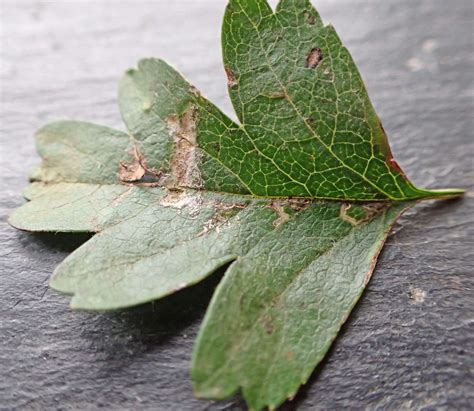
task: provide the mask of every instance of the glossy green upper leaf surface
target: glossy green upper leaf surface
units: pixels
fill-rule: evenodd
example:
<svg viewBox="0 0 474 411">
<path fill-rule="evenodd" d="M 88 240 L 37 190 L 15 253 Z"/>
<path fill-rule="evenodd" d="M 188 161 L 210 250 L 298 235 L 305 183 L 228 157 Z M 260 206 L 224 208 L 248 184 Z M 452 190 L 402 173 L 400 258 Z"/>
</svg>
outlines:
<svg viewBox="0 0 474 411">
<path fill-rule="evenodd" d="M 369 99 L 364 84 L 351 56 L 340 40 L 332 26 L 324 26 L 317 12 L 308 0 L 281 0 L 274 13 L 266 0 L 230 0 L 223 23 L 223 52 L 231 99 L 242 125 L 242 132 L 251 143 L 252 149 L 243 148 L 244 155 L 219 156 L 231 169 L 237 160 L 247 163 L 245 170 L 237 172 L 253 194 L 267 196 L 283 196 L 290 195 L 337 199 L 368 200 L 383 199 L 404 200 L 438 195 L 437 193 L 418 189 L 410 182 L 393 159 L 384 129 Z"/>
<path fill-rule="evenodd" d="M 31 175 L 32 184 L 23 193 L 29 202 L 11 215 L 10 224 L 27 231 L 88 232 L 97 234 L 68 257 L 55 271 L 50 286 L 72 296 L 71 307 L 94 310 L 120 309 L 158 299 L 203 280 L 219 268 L 229 265 L 207 312 L 194 354 L 192 376 L 196 395 L 222 399 L 241 388 L 250 408 L 276 407 L 295 394 L 324 355 L 364 289 L 392 224 L 411 200 L 461 194 L 460 190 L 427 191 L 415 188 L 393 160 L 387 140 L 353 60 L 331 26 L 324 26 L 317 12 L 307 0 L 282 0 L 274 13 L 265 0 L 229 0 L 223 24 L 223 55 L 229 90 L 240 124 L 234 123 L 169 65 L 158 59 L 143 59 L 121 79 L 118 102 L 128 133 L 85 122 L 63 121 L 50 124 L 38 131 L 37 144 L 43 163 Z"/>
</svg>

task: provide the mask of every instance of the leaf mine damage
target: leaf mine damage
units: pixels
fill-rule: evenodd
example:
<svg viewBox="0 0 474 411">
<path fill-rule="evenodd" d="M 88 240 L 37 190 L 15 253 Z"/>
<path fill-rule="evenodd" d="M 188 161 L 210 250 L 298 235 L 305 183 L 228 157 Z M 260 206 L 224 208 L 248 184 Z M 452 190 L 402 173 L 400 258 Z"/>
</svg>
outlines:
<svg viewBox="0 0 474 411">
<path fill-rule="evenodd" d="M 277 215 L 277 219 L 273 221 L 273 225 L 276 229 L 290 220 L 290 214 L 295 212 L 299 212 L 305 209 L 315 202 L 311 200 L 303 198 L 289 198 L 287 199 L 273 200 L 267 207 L 275 211 Z"/>
<path fill-rule="evenodd" d="M 340 214 L 340 218 L 354 226 L 357 226 L 361 224 L 369 221 L 375 216 L 383 212 L 389 208 L 391 204 L 382 202 L 378 203 L 357 204 L 345 202 L 341 204 Z"/>
<path fill-rule="evenodd" d="M 283 91 L 279 91 L 275 92 L 272 92 L 263 94 L 264 96 L 269 98 L 271 99 L 275 99 L 288 98 L 288 95 Z"/>
<path fill-rule="evenodd" d="M 229 88 L 233 88 L 239 85 L 239 83 L 233 71 L 227 66 L 224 67 L 227 77 L 227 84 Z"/>
<path fill-rule="evenodd" d="M 316 21 L 316 20 L 315 16 L 309 12 L 305 12 L 304 15 L 306 20 L 310 25 L 314 25 Z"/>
<path fill-rule="evenodd" d="M 277 228 L 288 221 L 289 221 L 290 217 L 285 210 L 283 204 L 277 201 L 273 201 L 268 207 L 272 209 L 277 213 L 278 217 L 277 219 L 273 221 L 273 225 L 276 229 Z"/>
<path fill-rule="evenodd" d="M 132 160 L 128 162 L 121 161 L 119 164 L 119 178 L 121 182 L 128 185 L 149 186 L 155 186 L 160 185 L 162 174 L 161 172 L 148 167 L 146 159 L 140 151 L 137 141 L 132 137 L 133 146 L 132 151 Z"/>
<path fill-rule="evenodd" d="M 141 153 L 136 143 L 134 143 L 132 151 L 133 160 L 127 163 L 125 162 L 120 162 L 120 166 L 119 177 L 122 182 L 127 183 L 133 183 L 141 181 L 147 172 L 145 159 Z"/>
<path fill-rule="evenodd" d="M 120 162 L 120 179 L 122 182 L 129 183 L 140 181 L 144 175 L 145 175 L 146 171 L 140 162 L 136 160 L 130 163 Z"/>
<path fill-rule="evenodd" d="M 197 192 L 190 192 L 183 190 L 169 189 L 164 197 L 159 202 L 161 206 L 174 208 L 180 210 L 186 208 L 190 216 L 194 216 L 198 214 L 202 206 L 203 202 L 202 196 Z"/>
<path fill-rule="evenodd" d="M 168 181 L 164 184 L 169 188 L 189 188 L 200 189 L 203 184 L 201 174 L 199 167 L 200 159 L 200 154 L 197 147 L 196 125 L 198 120 L 196 107 L 190 106 L 181 118 L 175 115 L 171 116 L 167 119 L 167 124 L 173 139 L 174 145 L 174 149 L 171 164 L 171 174 Z"/>
<path fill-rule="evenodd" d="M 311 49 L 307 55 L 306 60 L 306 68 L 314 69 L 319 65 L 323 58 L 323 54 L 321 49 L 317 47 Z"/>
<path fill-rule="evenodd" d="M 214 203 L 215 215 L 208 220 L 204 223 L 202 231 L 197 234 L 197 238 L 212 231 L 219 233 L 221 228 L 229 223 L 229 219 L 235 215 L 241 210 L 245 209 L 247 206 L 247 204 L 241 204 L 237 203 L 233 204 L 224 204 L 218 201 Z"/>
</svg>

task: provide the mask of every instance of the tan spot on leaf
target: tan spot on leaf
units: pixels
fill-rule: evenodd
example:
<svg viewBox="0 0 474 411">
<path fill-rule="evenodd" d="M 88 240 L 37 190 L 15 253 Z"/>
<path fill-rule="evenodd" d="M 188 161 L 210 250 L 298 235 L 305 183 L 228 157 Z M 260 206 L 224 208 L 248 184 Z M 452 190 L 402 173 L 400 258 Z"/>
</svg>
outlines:
<svg viewBox="0 0 474 411">
<path fill-rule="evenodd" d="M 133 159 L 130 163 L 121 162 L 120 165 L 119 177 L 122 182 L 136 182 L 141 180 L 144 176 L 146 172 L 146 169 L 144 165 L 144 159 L 138 148 L 139 147 L 135 144 L 133 148 Z"/>
<path fill-rule="evenodd" d="M 233 88 L 239 85 L 239 83 L 233 71 L 227 66 L 224 67 L 227 77 L 228 81 L 227 82 L 229 88 Z"/>
<path fill-rule="evenodd" d="M 174 147 L 173 156 L 171 162 L 171 173 L 166 184 L 170 188 L 191 188 L 198 189 L 202 187 L 202 180 L 199 167 L 200 161 L 200 153 L 197 147 L 197 133 L 196 129 L 198 120 L 196 107 L 190 106 L 181 118 L 175 115 L 171 116 L 167 119 L 167 124 L 174 142 Z"/>
<path fill-rule="evenodd" d="M 316 47 L 317 48 L 312 48 L 307 55 L 306 60 L 306 68 L 314 69 L 315 68 L 319 65 L 323 58 L 323 54 L 321 49 Z"/>
</svg>

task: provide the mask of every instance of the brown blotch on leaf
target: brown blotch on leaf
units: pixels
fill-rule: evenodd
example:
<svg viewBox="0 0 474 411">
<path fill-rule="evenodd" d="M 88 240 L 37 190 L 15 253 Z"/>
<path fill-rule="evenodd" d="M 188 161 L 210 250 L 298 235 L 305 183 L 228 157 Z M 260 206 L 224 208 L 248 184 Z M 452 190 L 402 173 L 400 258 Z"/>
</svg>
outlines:
<svg viewBox="0 0 474 411">
<path fill-rule="evenodd" d="M 124 182 L 136 182 L 142 179 L 146 172 L 142 165 L 138 162 L 134 162 L 132 163 L 120 163 L 120 180 Z"/>
<path fill-rule="evenodd" d="M 316 19 L 314 15 L 308 12 L 305 12 L 304 17 L 305 15 L 305 18 L 310 25 L 314 25 L 316 21 Z"/>
<path fill-rule="evenodd" d="M 132 153 L 133 159 L 129 162 L 120 162 L 119 167 L 119 178 L 122 183 L 144 186 L 155 186 L 159 185 L 162 174 L 161 171 L 150 168 L 147 167 L 147 161 L 140 151 L 138 144 L 132 137 L 132 141 L 134 142 Z"/>
<path fill-rule="evenodd" d="M 312 199 L 304 198 L 289 198 L 288 200 L 288 204 L 291 209 L 296 212 L 302 211 L 303 210 L 310 206 L 313 202 L 313 200 Z"/>
<path fill-rule="evenodd" d="M 314 69 L 319 65 L 323 58 L 323 54 L 321 49 L 316 47 L 317 48 L 312 48 L 307 55 L 306 60 L 306 68 Z"/>
<path fill-rule="evenodd" d="M 268 207 L 274 210 L 276 213 L 278 217 L 272 223 L 275 228 L 277 228 L 285 223 L 289 221 L 290 217 L 286 212 L 282 203 L 277 201 L 272 201 Z"/>
<path fill-rule="evenodd" d="M 239 84 L 234 72 L 227 66 L 224 67 L 227 77 L 228 81 L 227 82 L 229 88 L 233 88 L 238 86 Z"/>
<path fill-rule="evenodd" d="M 248 204 L 242 204 L 238 203 L 234 204 L 225 204 L 220 202 L 214 203 L 214 209 L 216 210 L 216 214 L 212 218 L 205 222 L 202 231 L 197 235 L 198 237 L 206 234 L 211 231 L 216 231 L 214 232 L 219 233 L 222 226 L 226 225 L 236 210 L 241 210 L 246 208 Z"/>
<path fill-rule="evenodd" d="M 370 221 L 375 216 L 380 213 L 385 211 L 389 207 L 389 203 L 379 202 L 374 202 L 361 205 L 366 213 L 363 218 L 358 219 L 349 215 L 348 212 L 352 207 L 352 203 L 342 203 L 339 217 L 343 220 L 349 223 L 354 226 L 357 226 L 363 223 Z"/>
<path fill-rule="evenodd" d="M 145 160 L 139 149 L 137 145 L 135 144 L 132 151 L 133 159 L 130 163 L 121 162 L 120 165 L 119 177 L 122 182 L 130 183 L 139 181 L 145 176 L 146 172 Z"/>
<path fill-rule="evenodd" d="M 262 320 L 263 326 L 267 334 L 270 335 L 272 334 L 274 330 L 274 326 L 273 321 L 271 317 L 267 317 Z"/>
<path fill-rule="evenodd" d="M 170 188 L 192 188 L 197 189 L 202 188 L 202 180 L 199 167 L 200 161 L 200 153 L 197 148 L 197 131 L 196 129 L 198 120 L 196 107 L 190 106 L 184 114 L 180 117 L 173 115 L 167 118 L 167 124 L 174 142 L 174 147 L 173 156 L 171 162 L 171 172 L 166 185 Z"/>
<path fill-rule="evenodd" d="M 288 96 L 285 92 L 281 91 L 283 92 L 272 92 L 265 94 L 264 95 L 264 96 L 272 99 L 276 99 L 287 98 Z"/>
<path fill-rule="evenodd" d="M 214 142 L 216 143 L 211 143 L 211 145 L 217 153 L 220 153 L 221 148 L 221 144 L 218 142 Z"/>
</svg>

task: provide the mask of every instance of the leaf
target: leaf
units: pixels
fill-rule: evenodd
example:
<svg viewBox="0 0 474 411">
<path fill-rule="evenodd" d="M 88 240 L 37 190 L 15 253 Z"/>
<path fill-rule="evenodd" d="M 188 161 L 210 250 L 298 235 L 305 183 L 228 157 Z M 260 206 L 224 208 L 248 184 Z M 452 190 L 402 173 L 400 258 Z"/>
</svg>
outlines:
<svg viewBox="0 0 474 411">
<path fill-rule="evenodd" d="M 215 293 L 203 323 L 194 354 L 192 374 L 195 390 L 200 397 L 225 398 L 241 387 L 250 409 L 275 408 L 288 398 L 294 398 L 300 385 L 306 382 L 317 363 L 323 358 L 351 310 L 359 298 L 371 276 L 379 253 L 392 225 L 406 205 L 402 203 L 377 209 L 360 207 L 363 212 L 376 213 L 366 222 L 354 226 L 343 219 L 346 205 L 328 204 L 322 207 L 309 207 L 281 229 L 265 236 L 255 248 L 231 266 Z"/>
<path fill-rule="evenodd" d="M 225 195 L 185 193 L 162 195 L 153 191 L 146 206 L 142 195 L 136 205 L 133 192 L 125 205 L 130 215 L 110 225 L 64 261 L 57 269 L 51 281 L 53 288 L 66 293 L 73 293 L 72 308 L 97 309 L 111 309 L 134 305 L 160 298 L 200 281 L 220 267 L 246 253 L 269 231 L 273 230 L 274 212 L 259 201 L 236 199 Z M 82 207 L 82 204 L 75 204 L 73 208 Z"/>
<path fill-rule="evenodd" d="M 230 96 L 246 137 L 252 144 L 252 151 L 242 146 L 248 166 L 244 173 L 237 172 L 254 195 L 282 196 L 292 195 L 336 199 L 369 200 L 382 199 L 403 200 L 438 196 L 452 193 L 416 189 L 406 177 L 393 159 L 383 127 L 369 100 L 364 84 L 350 54 L 341 42 L 332 26 L 324 26 L 317 12 L 307 0 L 281 0 L 274 14 L 265 0 L 230 0 L 225 14 L 223 28 L 223 54 L 229 81 Z M 242 154 L 234 152 L 221 160 L 233 168 L 232 161 L 239 161 Z"/>
<path fill-rule="evenodd" d="M 161 298 L 203 280 L 219 268 L 228 267 L 208 309 L 193 356 L 192 379 L 197 396 L 222 399 L 241 389 L 251 409 L 274 408 L 294 395 L 326 353 L 371 276 L 380 251 L 394 221 L 414 200 L 458 196 L 463 190 L 426 190 L 415 188 L 392 158 L 385 132 L 371 104 L 357 68 L 332 27 L 323 25 L 317 12 L 306 0 L 282 0 L 274 13 L 265 0 L 230 0 L 224 17 L 223 34 L 224 61 L 230 93 L 240 124 L 234 123 L 169 65 L 159 59 L 144 59 L 120 81 L 119 105 L 128 133 L 85 122 L 63 121 L 46 125 L 37 134 L 38 150 L 44 162 L 31 175 L 32 184 L 23 193 L 30 201 L 11 215 L 10 224 L 26 231 L 89 232 L 97 234 L 65 259 L 51 278 L 51 287 L 72 295 L 71 307 L 80 309 L 105 310 L 128 307 Z"/>
<path fill-rule="evenodd" d="M 112 184 L 117 182 L 118 174 L 118 164 L 122 161 L 130 161 L 131 140 L 128 134 L 105 127 L 89 123 L 74 121 L 61 121 L 45 126 L 37 132 L 37 148 L 39 153 L 43 158 L 43 164 L 31 173 L 31 180 L 47 183 L 64 182 L 80 183 L 84 182 L 100 184 Z"/>
</svg>

